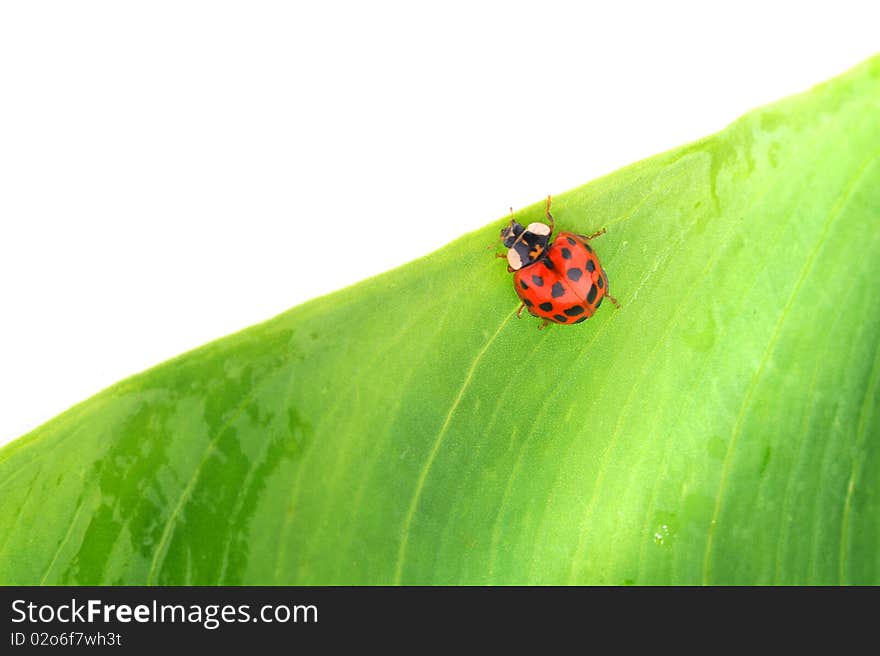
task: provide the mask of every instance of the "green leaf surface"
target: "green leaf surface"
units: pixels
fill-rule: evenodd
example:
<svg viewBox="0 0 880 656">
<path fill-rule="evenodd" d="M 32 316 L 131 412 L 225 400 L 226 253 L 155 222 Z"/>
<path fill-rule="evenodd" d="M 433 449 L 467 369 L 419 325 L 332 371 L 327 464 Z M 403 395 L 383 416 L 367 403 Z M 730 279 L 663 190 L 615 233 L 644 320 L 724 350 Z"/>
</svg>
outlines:
<svg viewBox="0 0 880 656">
<path fill-rule="evenodd" d="M 129 378 L 0 450 L 0 584 L 357 584 L 536 583 L 663 584 L 880 583 L 880 229 L 880 57 L 835 80 L 747 115 L 716 135 L 629 167 L 553 199 L 557 227 L 580 232 L 608 229 L 595 244 L 622 308 L 606 305 L 587 323 L 538 330 L 535 318 L 515 319 L 518 302 L 503 262 L 487 251 L 505 218 L 409 265 L 315 301 Z M 542 202 L 517 214 L 522 223 L 542 218 Z"/>
</svg>

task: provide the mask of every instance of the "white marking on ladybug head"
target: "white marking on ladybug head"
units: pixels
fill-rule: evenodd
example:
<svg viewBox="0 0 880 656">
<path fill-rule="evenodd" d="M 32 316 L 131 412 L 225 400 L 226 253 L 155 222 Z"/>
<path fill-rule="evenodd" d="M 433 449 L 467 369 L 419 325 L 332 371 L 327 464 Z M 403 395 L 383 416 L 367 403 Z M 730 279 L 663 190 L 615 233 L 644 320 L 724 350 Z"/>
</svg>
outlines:
<svg viewBox="0 0 880 656">
<path fill-rule="evenodd" d="M 522 266 L 522 260 L 520 254 L 514 249 L 512 248 L 508 250 L 507 258 L 510 268 L 514 270 L 519 270 Z"/>
<path fill-rule="evenodd" d="M 536 223 L 531 223 L 527 226 L 526 231 L 541 236 L 545 236 L 550 234 L 550 227 L 546 224 L 539 222 L 534 222 Z"/>
</svg>

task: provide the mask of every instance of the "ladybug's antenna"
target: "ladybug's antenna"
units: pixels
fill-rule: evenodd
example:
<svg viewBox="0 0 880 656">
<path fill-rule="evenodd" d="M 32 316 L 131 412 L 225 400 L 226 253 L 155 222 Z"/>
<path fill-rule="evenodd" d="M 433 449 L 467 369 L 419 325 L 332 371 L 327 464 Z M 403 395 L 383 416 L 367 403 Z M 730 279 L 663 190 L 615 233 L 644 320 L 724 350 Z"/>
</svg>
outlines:
<svg viewBox="0 0 880 656">
<path fill-rule="evenodd" d="M 545 214 L 550 226 L 550 234 L 552 234 L 554 230 L 555 222 L 553 217 L 550 212 L 551 202 L 551 195 L 548 195 L 546 203 Z"/>
</svg>

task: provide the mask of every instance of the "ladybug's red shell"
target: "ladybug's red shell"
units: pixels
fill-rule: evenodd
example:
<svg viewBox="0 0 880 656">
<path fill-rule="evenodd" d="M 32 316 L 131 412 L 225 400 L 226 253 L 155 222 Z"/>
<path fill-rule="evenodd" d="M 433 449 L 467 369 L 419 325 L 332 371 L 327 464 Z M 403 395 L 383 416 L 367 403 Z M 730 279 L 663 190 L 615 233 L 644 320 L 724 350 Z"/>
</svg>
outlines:
<svg viewBox="0 0 880 656">
<path fill-rule="evenodd" d="M 561 232 L 539 260 L 517 271 L 514 276 L 514 285 L 517 293 L 531 314 L 556 323 L 579 323 L 590 317 L 599 307 L 608 289 L 608 280 L 595 253 L 581 236 L 568 232 Z"/>
</svg>

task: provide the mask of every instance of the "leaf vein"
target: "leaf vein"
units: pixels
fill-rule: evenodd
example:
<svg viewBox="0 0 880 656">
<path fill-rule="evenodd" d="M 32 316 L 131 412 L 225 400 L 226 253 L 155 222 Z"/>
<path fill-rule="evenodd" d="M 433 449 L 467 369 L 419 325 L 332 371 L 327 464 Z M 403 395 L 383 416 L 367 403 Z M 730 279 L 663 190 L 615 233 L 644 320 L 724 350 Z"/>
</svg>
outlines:
<svg viewBox="0 0 880 656">
<path fill-rule="evenodd" d="M 402 577 L 403 564 L 406 557 L 409 530 L 424 488 L 425 482 L 454 415 L 471 381 L 480 361 L 506 325 L 518 310 L 517 308 L 505 316 L 494 333 L 475 357 L 465 377 L 463 382 L 446 415 L 423 468 L 417 481 L 402 527 L 401 539 L 395 571 L 394 580 L 395 585 L 399 585 Z"/>
<path fill-rule="evenodd" d="M 869 384 L 865 392 L 861 405 L 850 474 L 848 482 L 841 525 L 839 560 L 839 584 L 844 586 L 846 556 L 849 539 L 850 526 L 849 526 L 853 494 L 856 486 L 856 480 L 860 471 L 862 462 L 859 458 L 859 453 L 866 437 L 867 418 L 874 407 L 869 404 L 869 400 L 875 398 L 878 376 L 880 372 L 880 344 L 875 350 L 875 356 L 871 371 Z"/>
<path fill-rule="evenodd" d="M 767 365 L 788 315 L 806 280 L 834 222 L 838 218 L 869 167 L 875 160 L 878 153 L 876 151 L 863 163 L 846 186 L 829 213 L 815 244 L 799 275 L 776 324 L 761 359 L 759 366 L 746 391 L 732 433 L 725 458 L 712 516 L 708 528 L 708 535 L 703 560 L 703 584 L 708 585 L 711 574 L 711 554 L 714 544 L 714 537 L 730 469 L 732 458 L 737 446 L 745 418 L 746 411 L 749 407 L 754 393 Z"/>
</svg>

